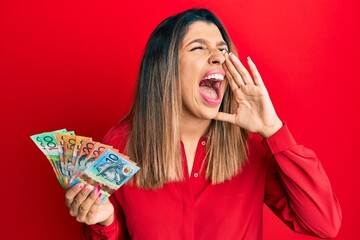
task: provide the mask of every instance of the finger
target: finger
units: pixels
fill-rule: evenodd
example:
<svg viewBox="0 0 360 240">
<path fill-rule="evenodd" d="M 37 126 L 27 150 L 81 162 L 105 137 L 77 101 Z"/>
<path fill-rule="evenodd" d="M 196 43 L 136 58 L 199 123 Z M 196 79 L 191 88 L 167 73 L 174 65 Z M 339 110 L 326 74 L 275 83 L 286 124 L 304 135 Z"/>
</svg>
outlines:
<svg viewBox="0 0 360 240">
<path fill-rule="evenodd" d="M 247 84 L 254 84 L 254 83 L 250 74 L 241 62 L 239 58 L 234 55 L 233 53 L 229 53 L 229 58 L 233 64 L 236 70 L 240 74 L 242 78 L 246 85 Z"/>
<path fill-rule="evenodd" d="M 102 197 L 102 193 L 100 192 L 96 197 L 96 199 L 92 206 L 90 208 L 86 217 L 88 222 L 88 223 L 92 224 L 94 219 L 95 219 L 98 212 L 98 210 L 100 206 Z"/>
<path fill-rule="evenodd" d="M 230 58 L 231 55 L 234 55 L 230 53 L 225 53 L 225 64 L 227 68 L 229 73 L 230 73 L 232 78 L 238 86 L 239 88 L 242 85 L 246 84 L 244 80 L 239 72 L 235 67 L 233 63 Z"/>
<path fill-rule="evenodd" d="M 75 197 L 81 190 L 84 186 L 84 184 L 82 183 L 78 183 L 80 184 L 77 184 L 68 190 L 67 191 L 65 194 L 65 205 L 68 207 L 70 207 Z"/>
<path fill-rule="evenodd" d="M 215 118 L 213 119 L 220 121 L 228 122 L 234 124 L 235 124 L 235 114 L 230 114 L 222 112 L 219 112 Z"/>
<path fill-rule="evenodd" d="M 88 198 L 84 201 L 81 204 L 78 209 L 77 217 L 77 221 L 81 222 L 85 222 L 87 220 L 87 216 L 89 212 L 89 211 L 94 204 L 96 202 L 101 189 L 101 185 L 98 185 L 91 194 L 89 194 Z"/>
<path fill-rule="evenodd" d="M 263 86 L 264 84 L 261 77 L 259 72 L 258 71 L 256 66 L 250 57 L 248 56 L 247 58 L 248 64 L 252 74 L 254 81 L 254 82 L 256 85 L 260 85 Z"/>
<path fill-rule="evenodd" d="M 70 207 L 70 215 L 72 216 L 76 216 L 78 215 L 80 206 L 82 205 L 87 198 L 90 193 L 94 188 L 92 185 L 86 185 L 76 196 L 73 200 Z"/>
<path fill-rule="evenodd" d="M 226 75 L 225 76 L 229 84 L 231 89 L 233 90 L 231 91 L 234 91 L 238 89 L 239 89 L 239 87 L 231 75 L 231 74 L 225 64 L 224 63 L 223 67 L 225 71 Z"/>
</svg>

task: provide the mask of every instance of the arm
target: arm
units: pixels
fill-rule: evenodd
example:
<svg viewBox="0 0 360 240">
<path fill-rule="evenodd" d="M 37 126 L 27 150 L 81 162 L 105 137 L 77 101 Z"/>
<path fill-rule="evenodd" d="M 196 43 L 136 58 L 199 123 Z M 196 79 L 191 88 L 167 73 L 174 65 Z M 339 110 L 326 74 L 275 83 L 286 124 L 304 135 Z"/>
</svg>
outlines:
<svg viewBox="0 0 360 240">
<path fill-rule="evenodd" d="M 341 223 L 341 210 L 338 202 L 332 191 L 329 180 L 317 156 L 310 150 L 301 145 L 297 144 L 285 124 L 280 130 L 270 137 L 263 140 L 263 144 L 273 157 L 270 161 L 266 180 L 265 195 L 264 201 L 275 214 L 292 229 L 297 232 L 324 238 L 332 238 L 336 236 L 339 230 Z"/>
<path fill-rule="evenodd" d="M 237 109 L 235 113 L 219 113 L 215 119 L 229 122 L 249 131 L 259 133 L 264 139 L 263 144 L 272 155 L 266 182 L 265 197 L 265 203 L 290 227 L 295 231 L 321 237 L 334 237 L 337 233 L 341 224 L 341 211 L 338 202 L 333 194 L 329 181 L 316 155 L 310 150 L 296 143 L 286 126 L 281 122 L 276 113 L 261 77 L 254 63 L 248 57 L 247 62 L 251 71 L 251 75 L 236 56 L 230 53 L 224 52 L 225 58 L 224 68 L 228 82 L 237 103 Z"/>
</svg>

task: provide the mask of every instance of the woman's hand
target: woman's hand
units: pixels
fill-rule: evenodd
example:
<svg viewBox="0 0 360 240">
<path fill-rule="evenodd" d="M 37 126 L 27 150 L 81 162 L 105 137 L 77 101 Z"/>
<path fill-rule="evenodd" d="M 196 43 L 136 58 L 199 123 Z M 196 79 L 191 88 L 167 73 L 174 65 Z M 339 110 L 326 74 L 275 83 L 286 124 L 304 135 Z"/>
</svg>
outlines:
<svg viewBox="0 0 360 240">
<path fill-rule="evenodd" d="M 113 222 L 114 216 L 113 217 L 114 210 L 113 206 L 107 198 L 101 205 L 101 195 L 99 187 L 95 188 L 93 186 L 89 185 L 84 186 L 84 184 L 80 183 L 67 190 L 65 197 L 65 202 L 66 206 L 70 209 L 70 215 L 76 218 L 77 221 L 90 225 L 95 224 L 99 224 L 108 226 Z"/>
<path fill-rule="evenodd" d="M 256 132 L 265 138 L 269 137 L 279 130 L 282 126 L 282 122 L 277 115 L 273 106 L 266 88 L 255 65 L 249 57 L 247 59 L 252 76 L 249 73 L 238 58 L 234 54 L 225 52 L 224 54 L 226 59 L 223 65 L 226 72 L 226 77 L 235 97 L 238 107 L 236 113 L 227 113 L 219 112 L 215 119 L 232 123 L 251 132 Z"/>
</svg>

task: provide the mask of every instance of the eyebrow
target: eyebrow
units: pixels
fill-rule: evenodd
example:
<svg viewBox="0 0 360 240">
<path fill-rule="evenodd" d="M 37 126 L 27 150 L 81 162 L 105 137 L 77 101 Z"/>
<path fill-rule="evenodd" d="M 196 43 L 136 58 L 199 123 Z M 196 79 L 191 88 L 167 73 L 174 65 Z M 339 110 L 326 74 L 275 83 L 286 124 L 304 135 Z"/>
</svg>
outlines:
<svg viewBox="0 0 360 240">
<path fill-rule="evenodd" d="M 197 43 L 204 44 L 208 43 L 208 41 L 204 39 L 200 39 L 202 38 L 198 39 L 195 39 L 191 41 L 191 42 L 186 45 L 186 47 L 194 43 Z M 227 43 L 223 41 L 220 41 L 215 45 L 220 46 L 227 46 Z"/>
</svg>

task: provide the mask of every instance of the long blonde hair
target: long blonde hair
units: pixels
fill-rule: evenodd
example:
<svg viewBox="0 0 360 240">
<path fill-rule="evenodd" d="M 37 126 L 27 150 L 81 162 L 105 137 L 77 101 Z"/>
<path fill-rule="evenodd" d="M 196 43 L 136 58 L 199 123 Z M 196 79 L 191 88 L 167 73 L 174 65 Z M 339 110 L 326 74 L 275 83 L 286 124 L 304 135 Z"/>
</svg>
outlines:
<svg viewBox="0 0 360 240">
<path fill-rule="evenodd" d="M 130 130 L 126 147 L 126 154 L 142 168 L 134 178 L 134 182 L 139 188 L 154 189 L 161 187 L 168 182 L 182 181 L 184 176 L 182 158 L 180 146 L 180 119 L 182 107 L 181 93 L 179 77 L 179 51 L 180 45 L 190 25 L 197 21 L 202 21 L 215 24 L 219 29 L 223 38 L 232 52 L 236 51 L 230 38 L 219 19 L 212 13 L 205 9 L 191 9 L 166 19 L 156 27 L 149 38 L 139 70 L 137 88 L 132 108 L 127 116 L 120 121 L 119 125 L 130 124 Z M 218 121 L 212 121 L 208 134 L 206 176 L 213 184 L 220 183 L 230 179 L 240 171 L 242 165 L 247 157 L 247 133 L 242 129 L 229 123 Z M 230 112 L 236 111 L 236 105 L 231 91 L 227 88 L 219 111 Z"/>
</svg>

